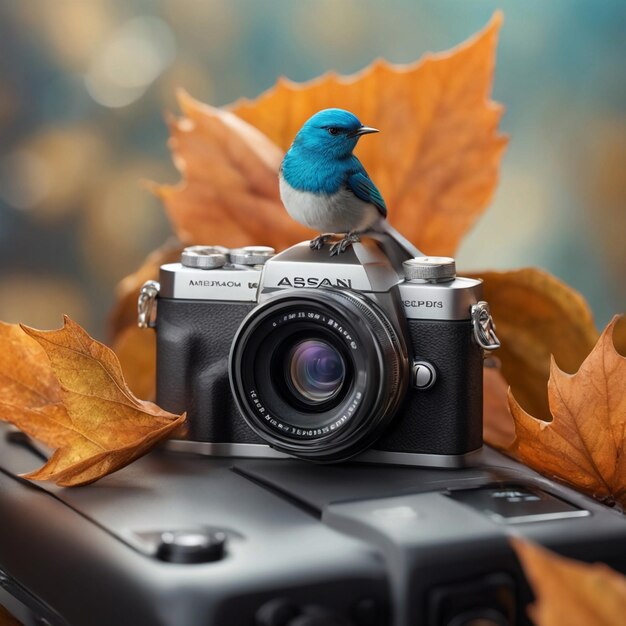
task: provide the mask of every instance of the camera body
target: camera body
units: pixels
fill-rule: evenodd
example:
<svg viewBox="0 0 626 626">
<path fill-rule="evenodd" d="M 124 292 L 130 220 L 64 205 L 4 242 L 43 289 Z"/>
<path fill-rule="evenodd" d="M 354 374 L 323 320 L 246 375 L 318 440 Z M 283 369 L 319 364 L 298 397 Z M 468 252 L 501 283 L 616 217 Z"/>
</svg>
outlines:
<svg viewBox="0 0 626 626">
<path fill-rule="evenodd" d="M 161 266 L 159 285 L 147 283 L 140 298 L 141 323 L 157 326 L 157 403 L 168 411 L 188 413 L 188 440 L 171 445 L 216 455 L 272 457 L 285 454 L 319 462 L 339 462 L 353 457 L 370 462 L 447 466 L 460 465 L 482 446 L 482 383 L 484 350 L 498 346 L 487 305 L 481 301 L 482 281 L 456 277 L 453 259 L 437 257 L 411 258 L 390 236 L 366 237 L 339 256 L 329 256 L 325 250 L 312 250 L 306 241 L 276 255 L 268 248 L 225 249 L 220 247 L 186 248 L 181 262 Z M 147 311 L 158 292 L 156 317 Z"/>
<path fill-rule="evenodd" d="M 546 478 L 485 446 L 471 468 L 443 469 L 355 463 L 315 466 L 293 460 L 199 458 L 158 449 L 98 483 L 77 489 L 62 489 L 50 483 L 26 483 L 20 475 L 41 463 L 42 450 L 22 434 L 0 422 L 0 510 L 3 516 L 0 537 L 0 602 L 26 626 L 50 626 L 132 624 L 136 626 L 252 626 L 320 624 L 342 626 L 450 626 L 488 624 L 507 626 L 532 626 L 526 610 L 532 599 L 509 539 L 522 537 L 569 557 L 593 563 L 601 561 L 620 572 L 626 572 L 626 526 L 619 512 Z"/>
</svg>

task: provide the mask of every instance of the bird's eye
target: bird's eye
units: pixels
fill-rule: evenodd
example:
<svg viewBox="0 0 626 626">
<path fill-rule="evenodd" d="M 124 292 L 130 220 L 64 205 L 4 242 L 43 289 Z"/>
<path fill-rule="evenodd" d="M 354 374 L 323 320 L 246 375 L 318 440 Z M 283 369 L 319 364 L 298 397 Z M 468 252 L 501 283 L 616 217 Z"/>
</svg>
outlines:
<svg viewBox="0 0 626 626">
<path fill-rule="evenodd" d="M 339 129 L 334 127 L 331 127 L 327 129 L 329 134 L 334 136 L 339 134 L 340 130 Z"/>
</svg>

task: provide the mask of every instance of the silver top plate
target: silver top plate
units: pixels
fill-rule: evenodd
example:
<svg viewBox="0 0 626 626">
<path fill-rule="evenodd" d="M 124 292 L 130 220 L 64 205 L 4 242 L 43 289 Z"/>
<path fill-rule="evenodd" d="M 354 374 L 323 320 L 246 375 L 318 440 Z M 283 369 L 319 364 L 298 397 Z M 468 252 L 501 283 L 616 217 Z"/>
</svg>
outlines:
<svg viewBox="0 0 626 626">
<path fill-rule="evenodd" d="M 402 280 L 401 268 L 395 269 L 389 259 L 373 239 L 363 238 L 361 242 L 355 243 L 345 253 L 330 257 L 327 247 L 320 250 L 311 250 L 308 242 L 304 242 L 287 249 L 274 257 L 266 263 L 262 283 L 262 294 L 271 293 L 278 289 L 327 287 L 343 289 L 350 289 L 361 292 L 387 292 Z"/>
<path fill-rule="evenodd" d="M 217 269 L 210 270 L 186 267 L 179 263 L 162 265 L 160 272 L 160 297 L 165 298 L 200 300 L 242 301 L 256 302 L 261 271 L 259 268 L 244 266 L 230 265 Z"/>
<path fill-rule="evenodd" d="M 376 294 L 387 294 L 398 286 L 406 318 L 432 320 L 469 320 L 473 306 L 482 299 L 482 281 L 462 278 L 436 283 L 404 281 L 401 259 L 394 261 L 382 250 L 380 242 L 365 236 L 361 241 L 354 244 L 344 254 L 329 256 L 328 249 L 312 250 L 307 241 L 293 246 L 266 260 L 265 265 L 250 266 L 231 263 L 215 269 L 203 269 L 186 267 L 179 262 L 161 266 L 160 279 L 160 296 L 164 298 L 253 302 L 261 302 L 280 291 L 326 287 L 361 292 L 376 298 Z M 259 248 L 257 252 L 270 253 L 268 248 Z"/>
<path fill-rule="evenodd" d="M 407 319 L 450 320 L 467 320 L 471 319 L 472 306 L 482 299 L 482 281 L 473 279 L 459 277 L 451 281 L 439 283 L 419 283 L 405 282 L 399 286 L 400 296 Z"/>
</svg>

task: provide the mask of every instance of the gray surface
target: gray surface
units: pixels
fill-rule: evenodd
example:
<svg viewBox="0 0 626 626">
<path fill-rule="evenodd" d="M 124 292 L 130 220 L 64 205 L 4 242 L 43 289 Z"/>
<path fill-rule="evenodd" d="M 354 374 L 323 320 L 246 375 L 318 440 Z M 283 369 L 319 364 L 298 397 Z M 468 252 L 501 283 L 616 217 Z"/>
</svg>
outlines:
<svg viewBox="0 0 626 626">
<path fill-rule="evenodd" d="M 395 626 L 422 623 L 428 608 L 433 589 L 447 582 L 473 580 L 497 570 L 509 573 L 517 582 L 521 599 L 517 617 L 523 618 L 524 584 L 506 539 L 510 533 L 526 536 L 563 553 L 587 560 L 603 560 L 626 572 L 626 520 L 616 512 L 538 476 L 488 449 L 477 466 L 457 471 L 359 465 L 315 466 L 294 460 L 283 461 L 221 459 L 157 452 L 88 488 L 69 489 L 24 483 L 9 475 L 34 469 L 40 462 L 30 451 L 7 443 L 2 436 L 0 440 L 0 566 L 73 624 L 170 624 L 178 626 L 216 624 L 254 624 L 252 616 L 261 603 L 280 594 L 304 603 L 324 604 L 345 615 L 359 598 L 372 596 L 381 601 L 392 588 Z M 505 526 L 445 496 L 446 490 L 503 482 L 535 485 L 593 512 L 589 518 Z M 223 529 L 230 536 L 226 560 L 218 563 L 188 566 L 161 563 L 149 555 L 153 547 L 145 532 L 195 526 Z"/>
</svg>

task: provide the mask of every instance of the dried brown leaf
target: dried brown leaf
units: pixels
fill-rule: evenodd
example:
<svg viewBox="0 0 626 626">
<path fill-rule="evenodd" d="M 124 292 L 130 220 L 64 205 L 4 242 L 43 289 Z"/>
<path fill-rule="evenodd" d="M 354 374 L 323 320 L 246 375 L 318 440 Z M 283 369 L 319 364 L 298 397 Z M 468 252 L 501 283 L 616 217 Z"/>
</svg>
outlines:
<svg viewBox="0 0 626 626">
<path fill-rule="evenodd" d="M 239 100 L 227 111 L 200 104 L 182 91 L 178 97 L 184 117 L 170 122 L 172 152 L 184 180 L 176 186 L 154 186 L 155 191 L 163 200 L 177 235 L 185 242 L 232 245 L 267 244 L 280 249 L 311 236 L 310 232 L 288 218 L 279 199 L 277 171 L 284 152 L 303 123 L 318 110 L 328 107 L 339 107 L 351 110 L 365 122 L 384 131 L 379 140 L 361 143 L 357 152 L 388 203 L 392 223 L 429 254 L 453 254 L 464 234 L 488 205 L 497 183 L 499 164 L 507 140 L 496 131 L 503 109 L 490 100 L 498 32 L 503 19 L 497 12 L 487 27 L 469 41 L 447 53 L 428 56 L 413 65 L 394 65 L 378 60 L 357 75 L 342 77 L 331 73 L 303 85 L 280 79 L 276 86 L 253 101 Z"/>
<path fill-rule="evenodd" d="M 152 403 L 139 400 L 132 394 L 124 381 L 118 359 L 110 349 L 94 340 L 77 324 L 66 317 L 63 329 L 52 331 L 42 331 L 0 323 L 0 418 L 11 423 L 46 445 L 56 449 L 49 461 L 41 468 L 25 477 L 38 480 L 51 480 L 62 486 L 87 484 L 123 467 L 145 453 L 157 443 L 182 427 L 185 417 L 169 414 Z"/>
<path fill-rule="evenodd" d="M 119 282 L 116 292 L 116 303 L 109 316 L 108 324 L 110 337 L 116 337 L 118 333 L 131 326 L 137 326 L 137 299 L 142 285 L 149 280 L 159 280 L 159 268 L 162 264 L 180 261 L 180 255 L 183 248 L 176 239 L 171 238 L 159 248 L 150 253 L 141 266 L 134 273 L 129 275 Z M 141 397 L 146 397 L 141 394 L 137 394 Z"/>
<path fill-rule="evenodd" d="M 278 170 L 283 154 L 265 135 L 230 112 L 200 103 L 181 90 L 178 98 L 184 118 L 170 121 L 170 144 L 176 165 L 183 175 L 183 181 L 174 186 L 153 186 L 154 190 L 163 201 L 176 233 L 182 242 L 236 246 L 252 244 L 271 245 L 279 249 L 311 236 L 311 232 L 287 218 L 279 196 L 278 183 Z"/>
<path fill-rule="evenodd" d="M 121 331 L 115 340 L 112 347 L 120 362 L 126 383 L 136 396 L 153 401 L 156 397 L 156 336 L 154 331 L 139 328 L 136 323 Z"/>
<path fill-rule="evenodd" d="M 623 626 L 626 611 L 626 578 L 603 563 L 588 564 L 563 557 L 535 544 L 518 539 L 512 539 L 511 542 L 533 589 L 536 600 L 528 611 L 536 626 Z"/>
<path fill-rule="evenodd" d="M 520 404 L 532 414 L 542 419 L 550 420 L 546 386 L 549 375 L 551 354 L 562 369 L 569 372 L 575 372 L 594 346 L 598 335 L 589 306 L 581 295 L 566 284 L 544 271 L 536 268 L 501 272 L 483 272 L 474 276 L 484 279 L 484 295 L 489 304 L 497 326 L 497 333 L 503 345 L 496 354 L 502 365 L 502 373 Z"/>
<path fill-rule="evenodd" d="M 534 418 L 521 408 L 514 396 L 510 393 L 510 406 L 515 422 L 516 438 L 508 452 L 540 473 L 570 484 L 576 488 L 604 501 L 615 501 L 626 507 L 626 358 L 618 354 L 613 343 L 613 330 L 619 318 L 616 317 L 605 329 L 597 343 L 576 374 L 565 374 L 552 359 L 548 390 L 550 410 L 554 420 L 547 422 Z"/>
<path fill-rule="evenodd" d="M 377 127 L 382 131 L 379 138 L 358 144 L 357 154 L 384 197 L 389 208 L 390 221 L 409 239 L 429 254 L 453 255 L 465 234 L 488 205 L 497 184 L 501 157 L 507 141 L 497 130 L 503 108 L 490 100 L 498 34 L 503 16 L 498 11 L 484 30 L 463 44 L 446 53 L 427 55 L 416 64 L 396 65 L 380 60 L 353 76 L 339 76 L 331 72 L 303 85 L 282 79 L 271 89 L 253 101 L 241 100 L 230 107 L 239 117 L 258 129 L 283 150 L 287 149 L 301 125 L 319 109 L 338 107 L 353 111 L 365 124 Z"/>
</svg>

